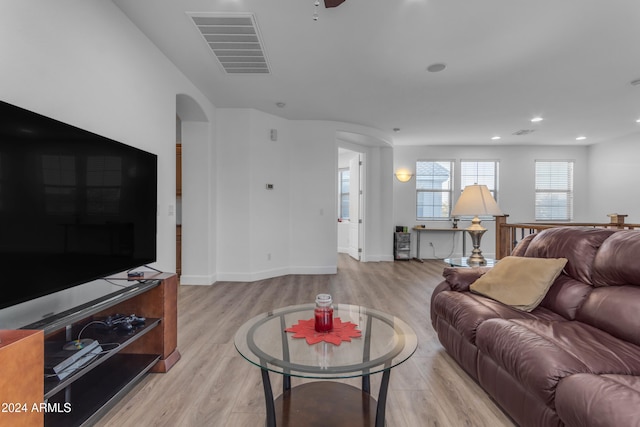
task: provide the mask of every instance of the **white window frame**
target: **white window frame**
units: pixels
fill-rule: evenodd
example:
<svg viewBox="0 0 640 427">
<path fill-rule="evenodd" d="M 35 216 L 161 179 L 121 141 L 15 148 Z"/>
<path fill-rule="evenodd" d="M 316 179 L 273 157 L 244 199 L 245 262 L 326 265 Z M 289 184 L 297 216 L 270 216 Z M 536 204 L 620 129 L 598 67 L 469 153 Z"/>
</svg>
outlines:
<svg viewBox="0 0 640 427">
<path fill-rule="evenodd" d="M 445 220 L 449 219 L 452 208 L 453 199 L 455 160 L 445 160 L 428 159 L 416 161 L 416 216 L 417 220 Z M 448 163 L 449 167 L 448 180 L 443 181 L 443 183 L 448 181 L 448 188 L 421 188 L 420 181 L 426 177 L 432 177 L 437 175 L 420 175 L 420 163 L 434 163 L 444 167 L 440 164 Z M 442 200 L 448 199 L 448 203 L 444 201 L 440 206 L 442 212 L 442 216 L 438 216 L 420 215 L 420 206 L 419 201 L 421 197 L 420 195 L 425 193 L 430 193 L 434 194 L 439 193 L 443 195 Z"/>
<path fill-rule="evenodd" d="M 498 202 L 499 160 L 488 159 L 483 159 L 479 160 L 460 160 L 460 195 L 467 185 L 479 184 L 487 186 L 495 201 Z M 475 163 L 476 165 L 479 163 L 493 163 L 493 175 L 479 175 L 478 173 L 465 175 L 465 163 Z M 490 179 L 486 178 L 490 176 Z"/>
<path fill-rule="evenodd" d="M 535 160 L 535 221 L 573 221 L 573 206 L 574 192 L 573 188 L 575 161 L 571 160 Z M 544 165 L 550 169 L 553 165 L 557 166 L 555 170 L 543 171 L 538 169 Z M 565 215 L 557 215 L 563 211 L 567 214 Z M 549 213 L 544 215 L 544 211 Z M 543 202 L 546 198 L 547 202 Z"/>
</svg>

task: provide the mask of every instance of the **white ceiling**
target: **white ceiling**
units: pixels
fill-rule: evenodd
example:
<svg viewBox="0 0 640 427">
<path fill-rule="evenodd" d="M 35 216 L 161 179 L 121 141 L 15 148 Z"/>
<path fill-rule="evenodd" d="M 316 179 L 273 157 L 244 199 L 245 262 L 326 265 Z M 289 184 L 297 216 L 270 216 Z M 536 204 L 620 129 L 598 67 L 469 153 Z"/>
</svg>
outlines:
<svg viewBox="0 0 640 427">
<path fill-rule="evenodd" d="M 337 8 L 319 8 L 319 21 L 313 21 L 314 0 L 113 0 L 132 21 L 170 58 L 217 107 L 250 107 L 290 119 L 336 120 L 377 128 L 393 136 L 395 145 L 450 144 L 592 144 L 640 131 L 640 87 L 629 82 L 640 78 L 640 0 L 347 0 Z M 222 13 L 253 13 L 271 73 L 256 75 L 226 74 L 187 13 Z M 446 70 L 432 74 L 425 69 L 433 63 L 446 63 Z M 524 128 L 536 131 L 519 137 L 511 134 Z M 529 120 L 538 114 L 545 119 L 535 125 Z M 499 141 L 490 141 L 495 134 L 503 138 Z M 277 102 L 287 103 L 283 109 L 276 106 Z M 575 141 L 581 135 L 588 137 L 583 141 Z"/>
</svg>

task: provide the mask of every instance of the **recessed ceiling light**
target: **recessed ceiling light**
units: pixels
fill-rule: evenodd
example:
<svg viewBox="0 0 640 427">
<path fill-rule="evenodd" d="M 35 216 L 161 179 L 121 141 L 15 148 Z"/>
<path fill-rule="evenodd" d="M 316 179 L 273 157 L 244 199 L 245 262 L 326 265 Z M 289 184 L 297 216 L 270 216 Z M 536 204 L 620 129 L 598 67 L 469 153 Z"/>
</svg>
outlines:
<svg viewBox="0 0 640 427">
<path fill-rule="evenodd" d="M 575 139 L 579 141 L 581 140 L 585 140 L 587 138 L 584 136 L 580 136 Z"/>
<path fill-rule="evenodd" d="M 401 129 L 399 128 L 393 128 L 393 131 L 396 132 L 400 132 Z"/>
<path fill-rule="evenodd" d="M 432 72 L 439 72 L 445 69 L 446 68 L 446 64 L 442 63 L 436 63 L 432 64 L 427 67 L 427 71 Z"/>
<path fill-rule="evenodd" d="M 531 119 L 531 122 L 539 122 L 543 120 L 543 118 L 538 116 L 539 117 L 535 117 Z"/>
<path fill-rule="evenodd" d="M 275 105 L 279 108 L 283 108 L 287 105 L 283 102 L 276 102 Z"/>
<path fill-rule="evenodd" d="M 639 123 L 640 123 L 640 119 L 637 119 L 636 122 Z"/>
<path fill-rule="evenodd" d="M 494 136 L 490 139 L 495 140 L 499 140 L 502 138 L 499 136 Z"/>
</svg>

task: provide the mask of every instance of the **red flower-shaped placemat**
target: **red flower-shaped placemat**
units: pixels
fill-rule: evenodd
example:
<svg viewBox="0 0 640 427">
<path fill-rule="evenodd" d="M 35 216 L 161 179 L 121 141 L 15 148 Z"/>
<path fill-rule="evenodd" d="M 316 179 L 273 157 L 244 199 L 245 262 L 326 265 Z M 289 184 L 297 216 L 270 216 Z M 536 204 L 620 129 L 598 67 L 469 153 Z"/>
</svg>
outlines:
<svg viewBox="0 0 640 427">
<path fill-rule="evenodd" d="M 324 341 L 338 346 L 343 341 L 351 342 L 351 338 L 356 338 L 361 337 L 361 331 L 356 329 L 357 325 L 350 322 L 342 322 L 340 317 L 333 318 L 333 329 L 328 332 L 319 332 L 315 331 L 315 321 L 313 318 L 308 320 L 299 320 L 297 324 L 285 329 L 286 332 L 294 332 L 293 338 L 305 338 L 309 345 Z"/>
</svg>

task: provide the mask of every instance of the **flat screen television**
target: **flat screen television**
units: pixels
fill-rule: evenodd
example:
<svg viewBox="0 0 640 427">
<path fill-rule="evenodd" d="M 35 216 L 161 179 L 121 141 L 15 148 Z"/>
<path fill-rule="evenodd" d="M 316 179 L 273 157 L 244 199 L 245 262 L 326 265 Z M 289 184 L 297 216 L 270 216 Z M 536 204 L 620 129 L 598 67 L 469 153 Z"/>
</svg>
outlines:
<svg viewBox="0 0 640 427">
<path fill-rule="evenodd" d="M 93 133 L 0 101 L 0 309 L 79 285 L 96 279 L 151 263 L 156 260 L 157 194 L 157 156 Z"/>
</svg>

